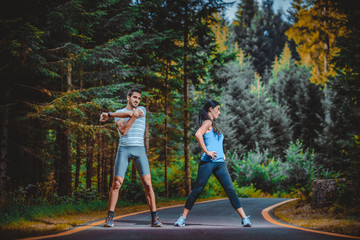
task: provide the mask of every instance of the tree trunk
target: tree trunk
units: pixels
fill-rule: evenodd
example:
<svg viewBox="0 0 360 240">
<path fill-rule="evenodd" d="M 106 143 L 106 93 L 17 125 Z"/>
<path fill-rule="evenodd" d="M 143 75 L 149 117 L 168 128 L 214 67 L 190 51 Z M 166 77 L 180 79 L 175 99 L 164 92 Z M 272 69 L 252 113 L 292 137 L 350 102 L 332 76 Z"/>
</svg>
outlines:
<svg viewBox="0 0 360 240">
<path fill-rule="evenodd" d="M 86 189 L 91 189 L 92 187 L 93 166 L 93 154 L 94 142 L 92 138 L 92 136 L 88 137 L 87 145 L 86 170 Z"/>
<path fill-rule="evenodd" d="M 325 33 L 324 52 L 324 77 L 327 79 L 324 79 L 324 93 L 325 103 L 329 103 L 329 97 L 327 81 L 329 65 L 328 63 L 329 49 L 329 37 L 327 33 Z M 330 125 L 331 121 L 330 110 L 330 106 L 329 104 L 325 104 L 325 110 L 324 108 L 325 114 L 325 123 L 328 125 Z M 327 29 L 328 27 L 327 15 L 328 13 L 328 1 L 324 1 L 326 2 L 323 9 L 324 15 L 324 28 Z"/>
<path fill-rule="evenodd" d="M 339 191 L 339 185 L 343 185 L 343 187 L 346 183 L 346 180 L 343 178 L 339 179 L 321 179 L 313 181 L 312 190 L 312 194 L 311 205 L 313 209 L 320 208 L 328 206 L 332 204 L 338 199 Z"/>
<path fill-rule="evenodd" d="M 190 164 L 190 146 L 189 125 L 190 114 L 189 109 L 189 96 L 188 73 L 188 36 L 189 32 L 188 25 L 188 15 L 187 17 L 188 8 L 186 4 L 185 11 L 184 34 L 184 104 L 185 102 L 184 111 L 184 148 L 185 168 L 186 194 L 189 195 L 191 191 L 191 187 Z"/>
<path fill-rule="evenodd" d="M 79 186 L 80 171 L 81 163 L 81 156 L 82 158 L 81 151 L 81 138 L 78 134 L 76 145 L 77 143 L 76 150 L 76 162 L 75 179 L 75 187 L 74 185 L 75 191 Z"/>
<path fill-rule="evenodd" d="M 59 159 L 59 163 L 58 180 L 59 178 L 58 187 L 58 194 L 61 196 L 69 195 L 72 191 L 72 170 L 71 165 L 72 161 L 71 138 L 71 133 L 70 129 L 60 127 L 59 137 L 60 143 L 61 158 Z M 70 61 L 67 65 L 67 75 L 66 79 L 68 88 L 67 87 L 67 92 L 70 92 L 72 89 L 72 67 Z M 65 113 L 65 118 L 68 118 L 69 113 Z"/>
<path fill-rule="evenodd" d="M 105 140 L 103 143 L 103 147 L 102 162 L 102 176 L 103 192 L 106 193 L 109 191 L 108 186 L 107 178 L 108 176 L 108 154 L 107 156 L 108 145 L 106 139 Z"/>
<path fill-rule="evenodd" d="M 65 181 L 64 181 L 66 185 L 66 195 L 70 195 L 72 192 L 72 157 L 71 138 L 71 131 L 70 129 L 66 129 L 65 134 L 65 138 L 66 144 L 65 142 L 66 152 L 66 157 L 65 159 L 67 160 L 65 164 L 65 169 L 66 167 L 65 174 Z"/>
<path fill-rule="evenodd" d="M 112 156 L 110 160 L 110 170 L 109 185 L 109 189 L 111 188 L 114 175 L 114 162 L 116 157 L 117 151 L 117 146 L 115 140 L 113 143 L 112 149 L 113 147 Z"/>
<path fill-rule="evenodd" d="M 98 150 L 97 159 L 98 160 L 97 167 L 97 185 L 98 191 L 99 193 L 103 193 L 102 184 L 102 176 L 101 172 L 102 160 L 102 154 L 103 150 L 102 137 L 100 133 L 97 134 L 98 143 L 97 141 L 98 146 Z"/>
<path fill-rule="evenodd" d="M 8 107 L 5 107 L 1 115 L 1 127 L 0 131 L 1 143 L 1 148 L 0 169 L 0 203 L 3 202 L 4 198 L 4 194 L 6 190 L 7 174 L 8 149 L 8 126 L 9 122 L 8 117 Z M 4 98 L 3 104 L 7 104 L 7 100 L 9 93 L 9 92 L 4 89 L 0 91 L 3 95 L 2 98 Z"/>
<path fill-rule="evenodd" d="M 136 169 L 133 158 L 131 162 L 131 170 L 132 168 L 131 177 L 131 182 L 134 183 L 136 182 Z"/>
<path fill-rule="evenodd" d="M 84 134 L 80 131 L 77 136 L 76 147 L 76 161 L 75 180 L 75 188 L 76 190 L 79 186 L 79 185 L 80 179 L 79 181 L 80 176 L 81 160 L 82 156 L 81 152 L 82 138 L 82 134 Z M 81 66 L 79 77 L 79 90 L 82 90 L 83 88 L 83 67 Z"/>
<path fill-rule="evenodd" d="M 39 155 L 35 155 L 33 156 L 29 156 L 29 160 L 33 160 L 32 169 L 32 175 L 33 175 L 32 179 L 34 180 L 31 182 L 35 184 L 44 182 L 44 172 L 45 174 L 43 159 Z M 34 133 L 37 135 L 30 139 L 32 142 L 35 150 L 38 146 L 42 146 L 42 144 L 45 140 L 45 138 L 46 134 L 42 128 L 41 123 L 38 119 L 33 121 L 33 126 L 34 126 L 37 132 Z"/>
<path fill-rule="evenodd" d="M 168 94 L 168 77 L 169 61 L 167 61 L 166 73 L 165 80 L 165 94 L 164 98 L 165 102 L 165 117 L 164 130 L 165 144 L 164 148 L 165 152 L 164 161 L 165 175 L 164 173 L 165 191 L 165 197 L 169 199 L 168 181 L 168 137 L 168 98 L 167 100 Z"/>
<path fill-rule="evenodd" d="M 57 135 L 60 153 L 60 157 L 57 160 L 56 169 L 57 167 L 57 174 L 58 192 L 59 196 L 63 196 L 71 194 L 71 140 L 70 142 L 71 137 L 71 133 L 69 129 L 60 128 Z"/>
</svg>

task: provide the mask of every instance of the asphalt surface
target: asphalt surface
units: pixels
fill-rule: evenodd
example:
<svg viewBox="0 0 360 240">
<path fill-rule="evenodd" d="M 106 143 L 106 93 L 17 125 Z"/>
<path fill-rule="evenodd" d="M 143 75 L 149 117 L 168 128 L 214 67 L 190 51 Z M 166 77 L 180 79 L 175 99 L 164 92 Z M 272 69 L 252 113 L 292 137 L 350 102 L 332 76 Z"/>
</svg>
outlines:
<svg viewBox="0 0 360 240">
<path fill-rule="evenodd" d="M 112 239 L 121 240 L 141 239 L 172 240 L 174 239 L 189 240 L 214 239 L 229 240 L 239 239 L 244 240 L 250 239 L 263 240 L 307 240 L 311 239 L 324 240 L 347 239 L 342 237 L 338 237 L 309 232 L 280 226 L 271 223 L 265 220 L 261 213 L 263 209 L 288 199 L 277 199 L 269 198 L 262 199 L 257 198 L 253 199 L 240 199 L 247 215 L 251 215 L 252 228 L 243 228 L 241 225 L 241 219 L 231 205 L 228 199 L 210 202 L 196 204 L 188 215 L 185 227 L 176 227 L 173 225 L 182 211 L 183 207 L 177 207 L 159 210 L 158 212 L 164 227 L 158 228 L 151 227 L 150 222 L 151 220 L 150 213 L 142 213 L 122 218 L 115 220 L 115 226 L 112 228 L 106 228 L 101 225 L 73 234 L 61 237 L 50 238 L 56 240 L 64 239 L 89 240 L 97 239 L 108 240 Z"/>
</svg>

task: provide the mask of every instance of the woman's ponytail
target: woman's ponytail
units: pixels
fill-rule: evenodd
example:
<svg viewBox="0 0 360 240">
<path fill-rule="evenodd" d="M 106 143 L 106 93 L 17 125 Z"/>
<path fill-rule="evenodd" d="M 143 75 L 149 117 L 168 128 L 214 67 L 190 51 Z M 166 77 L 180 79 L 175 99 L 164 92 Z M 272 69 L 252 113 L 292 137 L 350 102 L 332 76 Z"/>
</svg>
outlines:
<svg viewBox="0 0 360 240">
<path fill-rule="evenodd" d="M 199 112 L 199 125 L 201 126 L 204 121 L 207 120 L 211 120 L 207 112 L 204 108 L 201 108 Z"/>
</svg>

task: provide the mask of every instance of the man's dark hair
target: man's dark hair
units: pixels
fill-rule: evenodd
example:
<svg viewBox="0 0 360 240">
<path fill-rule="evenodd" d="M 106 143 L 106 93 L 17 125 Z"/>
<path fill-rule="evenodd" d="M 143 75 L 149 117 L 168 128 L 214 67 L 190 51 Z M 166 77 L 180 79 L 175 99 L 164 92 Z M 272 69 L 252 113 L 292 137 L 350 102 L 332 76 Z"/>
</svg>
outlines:
<svg viewBox="0 0 360 240">
<path fill-rule="evenodd" d="M 141 90 L 137 88 L 131 88 L 128 92 L 127 96 L 128 95 L 130 98 L 132 96 L 133 92 L 137 92 L 141 94 Z"/>
</svg>

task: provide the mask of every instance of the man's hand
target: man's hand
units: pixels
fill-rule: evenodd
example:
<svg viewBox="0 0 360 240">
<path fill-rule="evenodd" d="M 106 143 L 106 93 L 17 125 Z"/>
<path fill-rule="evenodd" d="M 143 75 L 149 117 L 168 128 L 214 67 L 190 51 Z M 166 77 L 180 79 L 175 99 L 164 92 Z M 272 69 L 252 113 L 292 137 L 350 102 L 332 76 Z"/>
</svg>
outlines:
<svg viewBox="0 0 360 240">
<path fill-rule="evenodd" d="M 108 114 L 108 113 L 103 112 L 100 116 L 100 122 L 105 122 L 109 119 Z"/>
<path fill-rule="evenodd" d="M 134 116 L 137 118 L 142 116 L 143 114 L 141 110 L 139 109 L 135 109 L 134 107 L 133 112 L 134 112 L 133 115 Z"/>
</svg>

